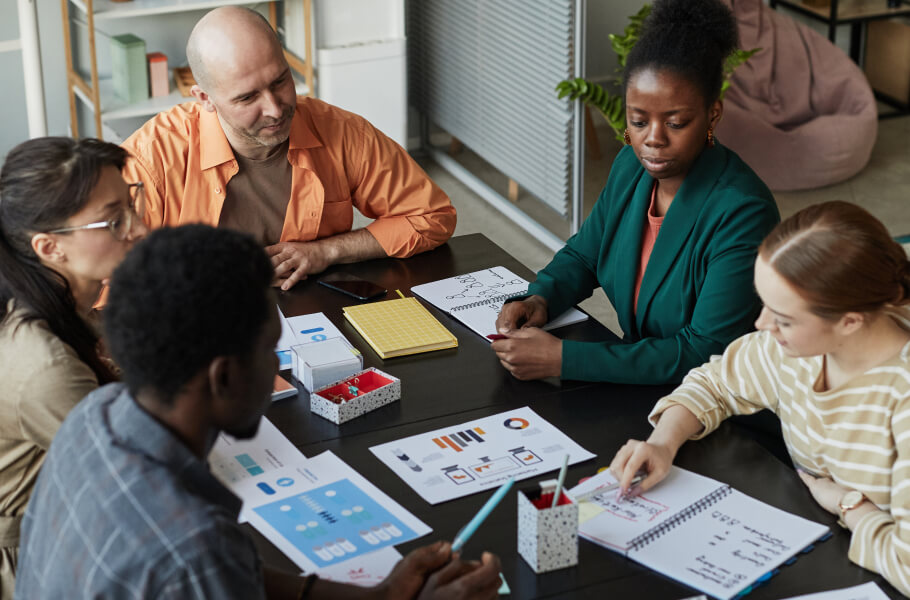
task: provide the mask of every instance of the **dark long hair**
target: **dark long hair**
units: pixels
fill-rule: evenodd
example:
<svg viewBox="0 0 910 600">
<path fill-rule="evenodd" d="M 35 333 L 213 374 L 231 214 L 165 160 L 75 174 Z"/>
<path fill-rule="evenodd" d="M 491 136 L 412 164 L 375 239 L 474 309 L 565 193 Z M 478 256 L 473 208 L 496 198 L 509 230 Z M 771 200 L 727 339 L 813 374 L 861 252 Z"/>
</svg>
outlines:
<svg viewBox="0 0 910 600">
<path fill-rule="evenodd" d="M 875 312 L 889 306 L 910 304 L 910 263 L 902 246 L 892 239 L 885 226 L 865 209 L 843 201 L 831 201 L 807 207 L 783 221 L 765 238 L 759 249 L 759 255 L 807 301 L 813 313 L 823 318 L 835 320 L 847 312 Z"/>
<path fill-rule="evenodd" d="M 59 273 L 41 263 L 31 245 L 32 235 L 59 227 L 86 205 L 104 167 L 114 166 L 122 170 L 127 156 L 126 151 L 116 145 L 93 139 L 76 140 L 62 137 L 46 137 L 27 141 L 11 150 L 0 172 L 0 320 L 6 317 L 9 301 L 15 298 L 16 305 L 26 310 L 25 320 L 44 320 L 55 335 L 74 349 L 80 359 L 92 369 L 101 384 L 116 380 L 115 376 L 98 354 L 98 336 L 77 312 L 75 300 L 67 280 Z"/>
</svg>

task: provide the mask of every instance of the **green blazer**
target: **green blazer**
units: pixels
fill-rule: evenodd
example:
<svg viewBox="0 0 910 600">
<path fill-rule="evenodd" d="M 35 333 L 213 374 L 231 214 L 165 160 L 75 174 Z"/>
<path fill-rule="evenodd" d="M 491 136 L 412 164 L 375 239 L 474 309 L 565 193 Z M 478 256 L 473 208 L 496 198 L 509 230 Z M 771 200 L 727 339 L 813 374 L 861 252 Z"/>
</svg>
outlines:
<svg viewBox="0 0 910 600">
<path fill-rule="evenodd" d="M 653 182 L 628 146 L 615 159 L 606 185 L 588 218 L 529 287 L 529 293 L 546 297 L 551 317 L 588 297 L 599 284 L 615 307 L 624 336 L 622 341 L 594 342 L 562 341 L 562 379 L 644 384 L 679 383 L 690 369 L 705 363 L 712 354 L 720 354 L 729 342 L 751 330 L 760 307 L 753 283 L 753 270 L 759 244 L 781 218 L 772 195 L 762 181 L 736 154 L 719 144 L 702 152 L 677 193 L 663 221 L 642 280 L 637 315 L 633 310 L 634 286 L 640 262 L 641 244 Z"/>
</svg>

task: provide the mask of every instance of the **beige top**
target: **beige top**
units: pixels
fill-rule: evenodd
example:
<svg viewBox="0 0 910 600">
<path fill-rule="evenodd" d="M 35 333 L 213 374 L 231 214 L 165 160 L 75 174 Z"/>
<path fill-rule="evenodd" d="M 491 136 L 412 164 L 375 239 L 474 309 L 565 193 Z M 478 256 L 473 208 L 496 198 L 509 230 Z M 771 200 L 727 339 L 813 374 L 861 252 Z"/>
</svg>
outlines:
<svg viewBox="0 0 910 600">
<path fill-rule="evenodd" d="M 288 159 L 289 141 L 285 141 L 274 150 L 269 157 L 259 160 L 236 155 L 239 172 L 227 183 L 227 192 L 218 223 L 219 227 L 229 228 L 253 235 L 262 245 L 273 245 L 280 241 L 292 189 L 292 166 Z"/>
<path fill-rule="evenodd" d="M 87 394 L 98 387 L 97 379 L 90 367 L 80 360 L 75 351 L 53 334 L 43 320 L 23 322 L 24 310 L 14 308 L 14 301 L 10 301 L 8 314 L 0 323 L 0 414 L 5 415 L 0 421 L 0 546 L 17 546 L 10 541 L 18 537 L 16 531 L 9 531 L 13 524 L 18 528 L 18 517 L 23 514 L 50 442 L 69 411 Z"/>
<path fill-rule="evenodd" d="M 658 402 L 649 418 L 654 424 L 664 410 L 677 403 L 688 408 L 705 427 L 699 438 L 716 429 L 724 419 L 733 414 L 750 414 L 769 407 L 781 420 L 783 436 L 794 463 L 809 472 L 828 477 L 847 488 L 859 490 L 882 510 L 862 517 L 852 535 L 848 559 L 880 574 L 904 594 L 910 594 L 910 342 L 897 355 L 834 389 L 823 391 L 824 357 L 798 358 L 786 356 L 769 332 L 755 332 L 735 340 L 720 357 L 714 356 L 710 362 L 690 372 L 678 389 Z M 904 327 L 910 330 L 910 307 L 904 307 L 891 315 Z"/>
</svg>

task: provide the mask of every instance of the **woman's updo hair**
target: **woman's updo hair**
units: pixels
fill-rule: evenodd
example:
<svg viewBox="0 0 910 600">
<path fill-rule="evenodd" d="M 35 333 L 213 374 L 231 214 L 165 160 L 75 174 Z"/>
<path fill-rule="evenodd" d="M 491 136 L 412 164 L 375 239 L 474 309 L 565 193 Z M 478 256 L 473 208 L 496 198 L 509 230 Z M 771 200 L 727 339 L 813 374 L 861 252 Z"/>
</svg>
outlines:
<svg viewBox="0 0 910 600">
<path fill-rule="evenodd" d="M 689 81 L 697 87 L 705 99 L 706 106 L 710 106 L 719 96 L 724 77 L 723 68 L 725 60 L 738 46 L 738 35 L 736 21 L 730 9 L 720 0 L 654 0 L 650 14 L 643 23 L 639 39 L 627 57 L 623 80 L 624 94 L 629 81 L 640 71 L 646 69 L 669 70 Z"/>
<path fill-rule="evenodd" d="M 840 200 L 811 205 L 783 221 L 765 238 L 759 249 L 759 255 L 805 299 L 814 314 L 827 319 L 836 319 L 848 312 L 876 312 L 885 307 L 910 303 L 910 262 L 902 246 L 894 241 L 883 224 L 861 207 Z"/>
</svg>

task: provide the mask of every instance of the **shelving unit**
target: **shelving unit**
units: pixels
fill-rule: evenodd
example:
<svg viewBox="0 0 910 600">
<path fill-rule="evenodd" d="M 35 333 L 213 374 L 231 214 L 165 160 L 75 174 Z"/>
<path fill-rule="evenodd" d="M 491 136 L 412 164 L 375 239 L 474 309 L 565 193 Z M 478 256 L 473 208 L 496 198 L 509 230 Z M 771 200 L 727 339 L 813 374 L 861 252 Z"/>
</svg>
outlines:
<svg viewBox="0 0 910 600">
<path fill-rule="evenodd" d="M 96 24 L 131 18 L 146 18 L 182 12 L 213 9 L 221 6 L 251 4 L 250 0 L 133 0 L 129 2 L 114 2 L 110 0 L 61 0 L 61 7 L 66 61 L 67 85 L 72 136 L 79 137 L 77 99 L 86 104 L 93 113 L 97 138 L 103 139 L 105 121 L 153 115 L 186 100 L 176 88 L 167 96 L 151 98 L 134 103 L 126 103 L 114 95 L 111 80 L 99 78 L 96 42 Z M 87 23 L 90 81 L 86 80 L 74 67 L 72 44 L 70 28 L 70 2 L 77 11 L 85 16 Z M 285 55 L 291 68 L 303 77 L 305 88 L 297 92 L 312 96 L 315 89 L 312 50 L 309 41 L 305 46 L 305 55 L 302 59 L 285 49 Z M 312 0 L 285 0 L 303 2 L 305 39 L 312 40 Z M 277 2 L 268 2 L 269 10 L 268 20 L 274 29 L 277 25 Z"/>
<path fill-rule="evenodd" d="M 771 8 L 783 6 L 806 16 L 812 19 L 826 23 L 828 28 L 828 38 L 832 43 L 836 43 L 836 30 L 839 25 L 851 24 L 850 55 L 854 62 L 860 63 L 860 54 L 863 24 L 869 21 L 904 16 L 910 16 L 910 4 L 905 0 L 899 0 L 896 7 L 889 6 L 888 0 L 831 0 L 827 6 L 817 6 L 808 4 L 799 0 L 770 0 Z"/>
</svg>

